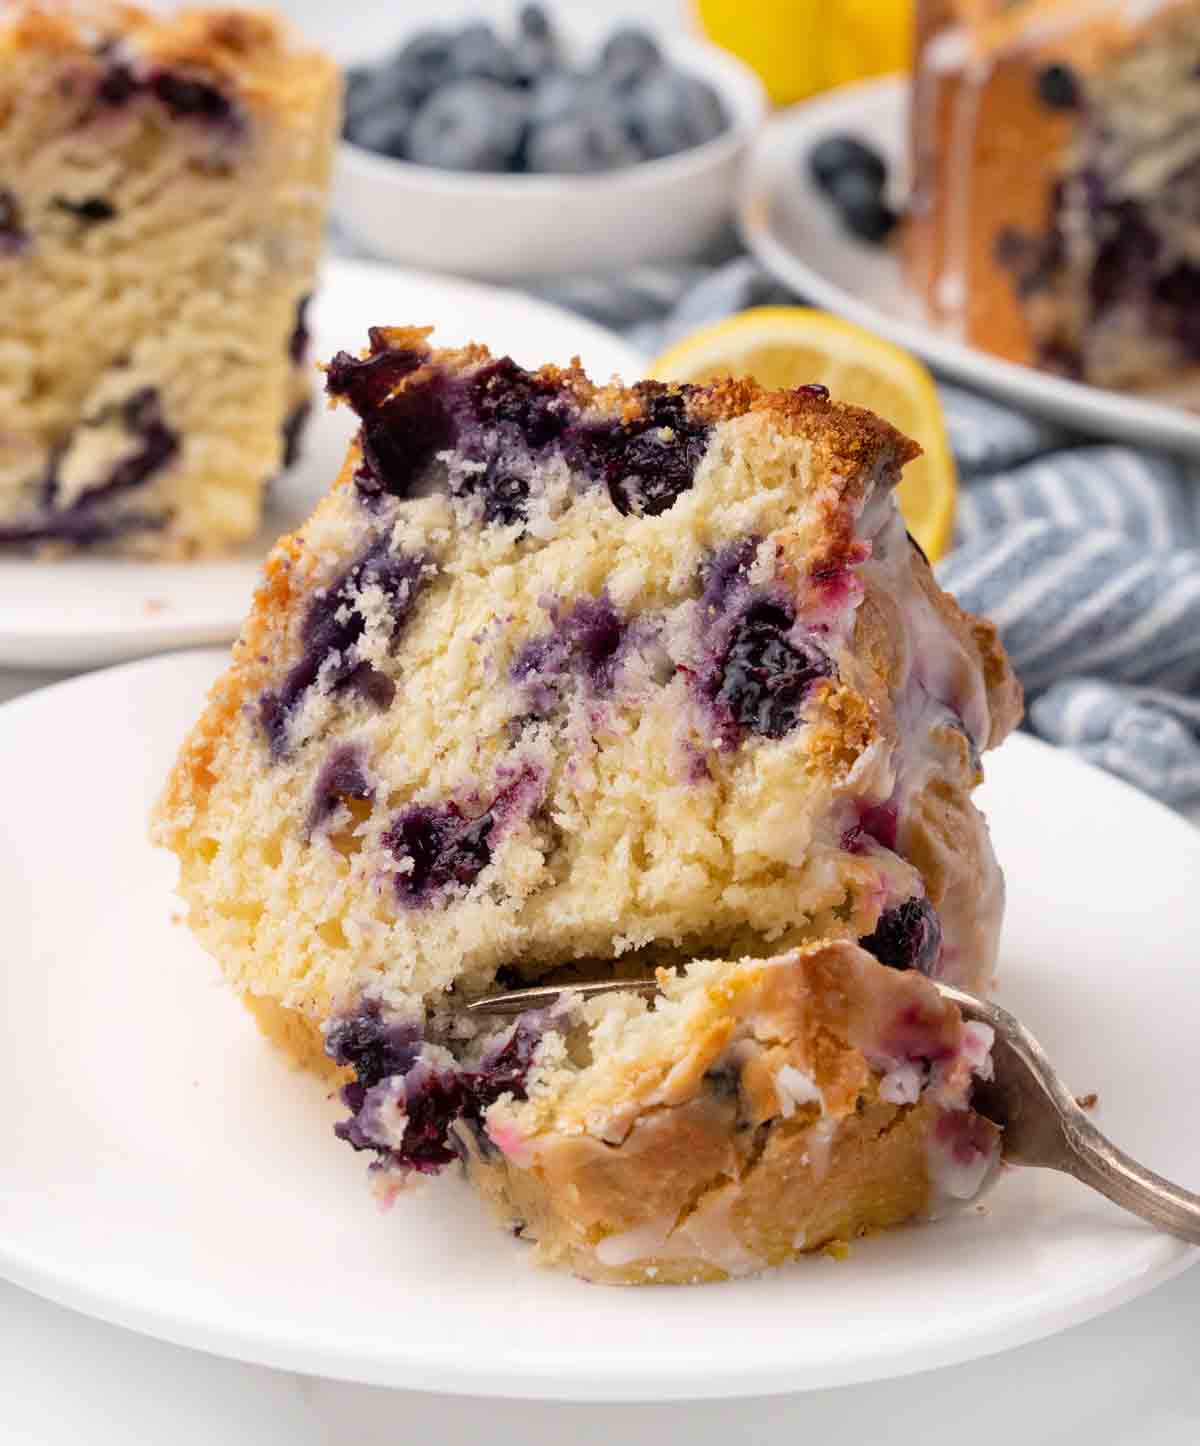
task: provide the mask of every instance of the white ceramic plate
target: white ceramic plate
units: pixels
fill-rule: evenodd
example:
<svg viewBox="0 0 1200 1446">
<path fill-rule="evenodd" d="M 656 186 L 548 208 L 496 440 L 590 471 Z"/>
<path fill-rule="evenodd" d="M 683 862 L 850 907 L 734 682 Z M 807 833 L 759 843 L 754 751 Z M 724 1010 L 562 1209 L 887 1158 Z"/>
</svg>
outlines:
<svg viewBox="0 0 1200 1446">
<path fill-rule="evenodd" d="M 915 352 L 946 376 L 1086 433 L 1200 455 L 1200 417 L 1173 406 L 1076 383 L 997 358 L 957 340 L 926 322 L 920 298 L 906 283 L 894 251 L 854 240 L 839 224 L 833 210 L 808 177 L 807 159 L 812 146 L 828 134 L 850 131 L 874 146 L 888 159 L 898 199 L 902 201 L 906 183 L 907 79 L 890 77 L 836 90 L 776 115 L 759 135 L 739 205 L 739 223 L 744 242 L 774 276 L 807 298 Z"/>
<path fill-rule="evenodd" d="M 234 557 L 178 563 L 159 563 L 84 556 L 49 562 L 0 554 L 0 666 L 56 668 L 91 666 L 182 646 L 232 640 L 247 610 L 264 555 L 276 537 L 299 524 L 336 475 L 356 421 L 348 411 L 329 412 L 317 398 L 299 463 L 276 482 L 261 533 Z M 326 263 L 311 311 L 312 357 L 324 361 L 341 347 L 357 352 L 365 345 L 369 324 L 434 324 L 437 344 L 458 345 L 476 339 L 530 367 L 547 362 L 566 363 L 577 353 L 592 376 L 605 380 L 615 372 L 632 381 L 641 373 L 641 358 L 617 336 L 576 316 L 521 295 L 476 284 L 337 258 Z"/>
<path fill-rule="evenodd" d="M 1140 1224 L 1068 1179 L 1037 1171 L 1006 1176 L 981 1212 L 855 1244 L 847 1262 L 817 1257 L 755 1279 L 696 1289 L 616 1290 L 533 1269 L 526 1247 L 496 1229 L 459 1178 L 431 1181 L 381 1214 L 367 1187 L 364 1162 L 330 1135 L 340 1106 L 269 1048 L 177 916 L 172 863 L 146 843 L 145 818 L 179 741 L 223 659 L 212 651 L 152 659 L 50 688 L 0 708 L 4 826 L 0 833 L 0 915 L 6 924 L 0 1019 L 0 1273 L 55 1300 L 158 1337 L 274 1366 L 368 1382 L 452 1393 L 572 1399 L 661 1399 L 762 1394 L 882 1378 L 965 1360 L 1048 1334 L 1137 1295 L 1192 1263 L 1196 1253 Z M 985 799 L 1012 895 L 1001 964 L 1002 999 L 1032 1025 L 1076 1089 L 1100 1091 L 1102 1125 L 1146 1163 L 1185 1183 L 1200 1184 L 1200 1128 L 1194 1107 L 1196 878 L 1200 878 L 1200 833 L 1122 784 L 1021 736 L 992 761 Z"/>
</svg>

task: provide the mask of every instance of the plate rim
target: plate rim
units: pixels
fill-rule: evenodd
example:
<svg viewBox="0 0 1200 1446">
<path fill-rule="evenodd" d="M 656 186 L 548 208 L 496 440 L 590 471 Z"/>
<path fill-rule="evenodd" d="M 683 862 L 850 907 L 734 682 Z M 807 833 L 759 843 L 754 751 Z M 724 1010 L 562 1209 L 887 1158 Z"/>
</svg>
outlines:
<svg viewBox="0 0 1200 1446">
<path fill-rule="evenodd" d="M 381 1338 L 335 1340 L 301 1326 L 282 1332 L 277 1322 L 258 1328 L 243 1315 L 217 1321 L 211 1310 L 186 1312 L 147 1299 L 140 1288 L 121 1293 L 89 1284 L 81 1271 L 62 1267 L 0 1234 L 0 1276 L 59 1304 L 149 1336 L 255 1364 L 353 1382 L 445 1394 L 561 1401 L 672 1401 L 768 1396 L 894 1378 L 977 1359 L 1040 1339 L 1104 1313 L 1151 1290 L 1200 1261 L 1200 1250 L 1165 1237 L 1153 1238 L 1153 1260 L 1129 1260 L 1121 1275 L 1098 1289 L 1091 1274 L 1080 1274 L 1073 1286 L 1034 1314 L 1027 1303 L 1014 1302 L 1002 1309 L 982 1337 L 978 1332 L 964 1343 L 960 1324 L 950 1321 L 924 1341 L 920 1362 L 894 1343 L 854 1351 L 841 1360 L 787 1364 L 777 1359 L 723 1366 L 717 1358 L 706 1360 L 703 1375 L 692 1357 L 662 1367 L 632 1350 L 598 1376 L 582 1347 L 568 1356 L 524 1361 L 517 1377 L 510 1362 L 471 1361 L 469 1389 L 463 1389 L 464 1360 L 448 1342 L 431 1347 L 416 1337 L 405 1338 L 403 1359 Z M 84 693 L 113 686 L 115 676 L 130 685 L 141 674 L 186 674 L 187 684 L 208 684 L 229 658 L 225 648 L 181 651 L 137 660 L 53 684 L 0 705 L 0 736 L 16 716 L 55 707 L 63 690 Z M 1019 733 L 1014 739 L 1017 750 L 1052 756 L 1056 764 L 1150 810 L 1188 849 L 1200 855 L 1200 834 L 1186 819 L 1129 784 L 1046 742 Z"/>
<path fill-rule="evenodd" d="M 69 668 L 104 666 L 158 653 L 233 641 L 244 618 L 248 597 L 235 622 L 231 617 L 179 621 L 169 613 L 146 613 L 126 622 L 119 630 L 82 626 L 74 618 L 62 618 L 49 608 L 37 628 L 7 626 L 0 619 L 0 668 Z M 629 373 L 627 381 L 638 380 L 649 361 L 635 345 L 618 332 L 562 306 L 516 288 L 327 251 L 313 289 L 317 302 L 341 283 L 364 291 L 372 287 L 385 300 L 388 286 L 411 285 L 435 292 L 458 292 L 468 300 L 485 296 L 491 305 L 500 297 L 508 308 L 519 309 L 580 338 L 578 349 L 585 352 L 590 342 L 624 356 L 623 369 Z M 26 559 L 17 554 L 0 555 L 0 563 L 25 562 L 52 577 L 56 569 L 82 561 L 111 561 L 113 567 L 145 569 L 147 590 L 153 591 L 158 564 L 152 559 L 89 558 L 87 552 L 62 558 Z M 166 565 L 190 569 L 250 561 L 258 575 L 267 555 L 266 549 L 256 560 L 235 553 L 179 561 L 168 560 Z M 319 407 L 321 396 L 314 389 L 314 405 Z"/>
<path fill-rule="evenodd" d="M 791 134 L 849 125 L 846 116 L 856 108 L 905 104 L 909 81 L 903 72 L 837 87 L 772 114 L 755 139 L 735 207 L 737 229 L 744 246 L 776 280 L 800 292 L 814 304 L 847 319 L 919 355 L 936 373 L 1082 433 L 1093 441 L 1094 419 L 1120 403 L 1120 418 L 1095 436 L 1119 437 L 1121 428 L 1140 427 L 1162 438 L 1150 445 L 1193 458 L 1200 454 L 1200 416 L 1172 404 L 1077 382 L 998 357 L 943 333 L 930 324 L 893 316 L 845 289 L 779 238 L 771 219 L 776 196 L 764 178 L 765 158 Z"/>
</svg>

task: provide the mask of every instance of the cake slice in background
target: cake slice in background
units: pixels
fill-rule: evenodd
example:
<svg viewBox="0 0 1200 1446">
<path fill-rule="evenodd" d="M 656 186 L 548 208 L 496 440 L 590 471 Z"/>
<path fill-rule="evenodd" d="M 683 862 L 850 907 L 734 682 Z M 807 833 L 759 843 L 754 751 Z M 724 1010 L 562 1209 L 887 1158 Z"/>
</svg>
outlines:
<svg viewBox="0 0 1200 1446">
<path fill-rule="evenodd" d="M 323 55 L 299 48 L 275 16 L 257 11 L 187 10 L 164 20 L 128 6 L 19 3 L 0 16 L 0 487 L 0 543 L 100 544 L 163 557 L 226 548 L 250 536 L 258 526 L 264 490 L 295 440 L 308 390 L 302 305 L 313 288 L 340 100 L 337 69 Z"/>
<path fill-rule="evenodd" d="M 995 960 L 1004 890 L 983 820 L 971 802 L 983 750 L 1001 741 L 1019 716 L 1019 692 L 991 628 L 955 608 L 906 534 L 891 492 L 915 445 L 869 412 L 832 402 L 822 386 L 766 393 L 750 382 L 595 387 L 578 369 L 527 371 L 478 347 L 435 352 L 421 330 L 373 329 L 367 354 L 333 359 L 328 386 L 362 423 L 339 480 L 306 525 L 277 546 L 230 666 L 182 750 L 157 814 L 156 837 L 178 854 L 191 925 L 270 1035 L 310 1065 L 326 1050 L 346 1081 L 344 1139 L 373 1154 L 385 1190 L 464 1158 L 477 1185 L 552 1261 L 604 1280 L 694 1280 L 741 1273 L 975 1193 L 996 1156 L 995 1132 L 969 1110 L 972 1071 L 986 1068 L 987 1040 L 965 1027 L 925 975 L 986 990 Z M 462 1012 L 465 1001 L 522 980 L 647 976 L 659 967 L 668 999 L 652 1009 L 626 995 L 531 1012 L 500 1028 Z"/>
<path fill-rule="evenodd" d="M 905 246 L 907 270 L 934 318 L 996 355 L 1106 387 L 1149 393 L 1187 405 L 1200 405 L 1200 4 L 1195 0 L 1164 0 L 1134 7 L 1115 0 L 1031 0 L 1006 6 L 963 6 L 927 27 L 917 61 L 911 146 L 914 175 L 914 217 Z"/>
</svg>

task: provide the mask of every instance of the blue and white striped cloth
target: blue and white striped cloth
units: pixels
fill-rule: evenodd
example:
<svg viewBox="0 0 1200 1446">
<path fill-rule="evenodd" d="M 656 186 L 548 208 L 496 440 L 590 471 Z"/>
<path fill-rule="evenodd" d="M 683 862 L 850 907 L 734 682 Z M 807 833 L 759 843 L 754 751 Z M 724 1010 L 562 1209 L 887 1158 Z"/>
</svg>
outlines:
<svg viewBox="0 0 1200 1446">
<path fill-rule="evenodd" d="M 939 580 L 968 608 L 994 620 L 1027 691 L 1027 727 L 1179 808 L 1200 804 L 1200 466 L 1123 446 L 1098 445 L 958 387 L 943 385 L 942 397 L 962 483 L 955 549 L 939 566 Z M 719 265 L 637 269 L 616 281 L 580 278 L 538 286 L 537 293 L 623 332 L 649 356 L 697 327 L 749 306 L 791 299 L 743 255 Z"/>
</svg>

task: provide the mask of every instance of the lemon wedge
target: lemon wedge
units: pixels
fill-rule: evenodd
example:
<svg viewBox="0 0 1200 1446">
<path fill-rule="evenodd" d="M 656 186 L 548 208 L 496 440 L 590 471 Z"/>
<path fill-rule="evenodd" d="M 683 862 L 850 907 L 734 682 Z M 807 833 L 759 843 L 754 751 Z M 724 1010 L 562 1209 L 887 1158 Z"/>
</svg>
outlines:
<svg viewBox="0 0 1200 1446">
<path fill-rule="evenodd" d="M 896 494 L 906 524 L 931 561 L 936 561 L 951 544 L 956 495 L 956 473 L 937 390 L 926 367 L 902 349 L 845 320 L 808 308 L 783 306 L 754 308 L 688 336 L 659 357 L 650 367 L 650 375 L 660 380 L 702 382 L 729 376 L 749 376 L 767 388 L 790 388 L 815 381 L 826 385 L 834 399 L 869 408 L 921 444 L 924 455 L 907 465 Z"/>
</svg>

